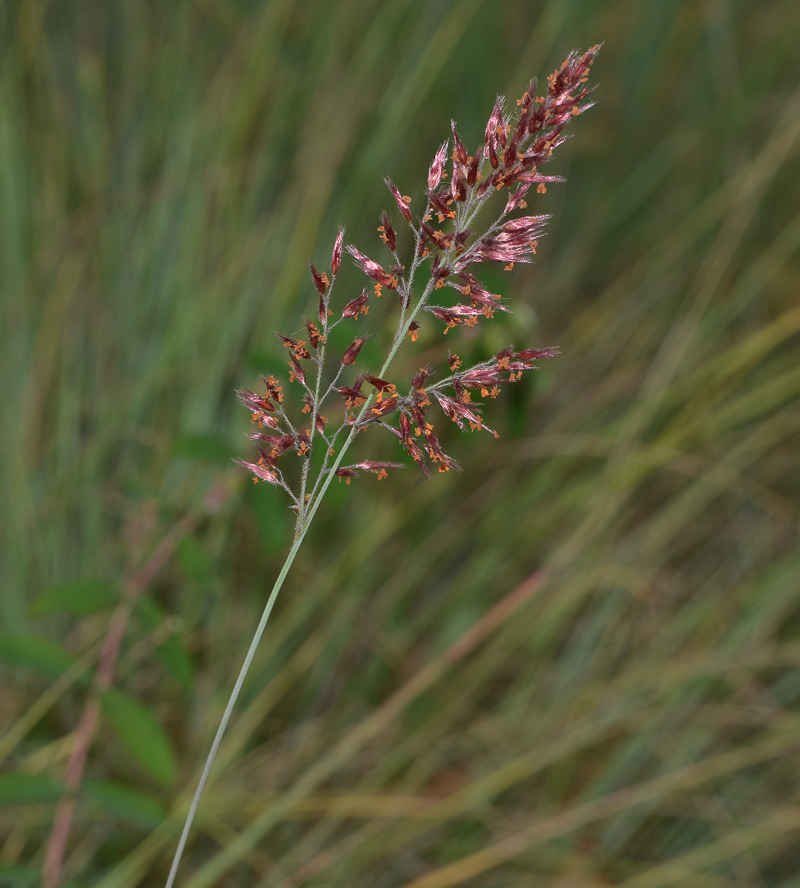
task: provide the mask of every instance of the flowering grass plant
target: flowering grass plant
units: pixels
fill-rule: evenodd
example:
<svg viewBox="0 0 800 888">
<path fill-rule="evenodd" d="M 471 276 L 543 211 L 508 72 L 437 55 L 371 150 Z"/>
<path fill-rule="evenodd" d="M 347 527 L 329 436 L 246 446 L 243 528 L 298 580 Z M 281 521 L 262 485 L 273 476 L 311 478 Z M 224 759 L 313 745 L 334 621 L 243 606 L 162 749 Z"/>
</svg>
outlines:
<svg viewBox="0 0 800 888">
<path fill-rule="evenodd" d="M 462 430 L 494 432 L 483 420 L 481 399 L 496 399 L 503 385 L 518 381 L 537 359 L 555 356 L 555 348 L 505 348 L 489 359 L 466 368 L 458 354 L 448 352 L 444 374 L 439 379 L 431 363 L 420 368 L 407 387 L 391 374 L 392 363 L 407 337 L 415 343 L 422 323 L 443 323 L 443 335 L 458 326 L 473 327 L 508 308 L 501 295 L 489 291 L 475 272 L 481 263 L 498 262 L 506 271 L 533 258 L 548 215 L 522 215 L 531 189 L 543 194 L 548 184 L 564 180 L 538 171 L 566 139 L 568 121 L 591 107 L 588 75 L 599 45 L 582 54 L 572 53 L 550 77 L 544 94 L 538 97 L 535 79 L 509 113 L 501 96 L 492 108 L 481 144 L 469 155 L 452 122 L 452 153 L 448 140 L 441 145 L 429 167 L 423 214 L 412 215 L 411 202 L 390 179 L 385 180 L 401 217 L 413 236 L 413 255 L 404 262 L 398 253 L 397 234 L 390 215 L 384 211 L 378 231 L 391 257 L 381 264 L 351 245 L 344 247 L 344 228 L 338 230 L 328 272 L 309 267 L 318 298 L 316 319 L 304 318 L 307 339 L 278 335 L 288 353 L 288 379 L 298 397 L 293 405 L 275 376 L 263 377 L 264 391 L 238 390 L 238 397 L 252 414 L 257 460 L 236 460 L 252 473 L 254 481 L 279 487 L 290 497 L 296 520 L 293 544 L 271 592 L 211 748 L 168 877 L 167 888 L 172 887 L 195 813 L 219 746 L 280 589 L 326 491 L 335 477 L 348 483 L 363 471 L 383 478 L 402 463 L 370 460 L 345 461 L 356 436 L 374 426 L 388 430 L 415 464 L 430 478 L 432 468 L 444 472 L 459 466 L 443 448 L 435 431 L 436 407 Z M 387 357 L 375 374 L 360 366 L 362 349 L 368 337 L 355 324 L 384 291 L 395 292 L 399 303 L 396 326 Z M 333 296 L 345 248 L 370 283 L 343 305 Z M 353 341 L 333 361 L 328 337 L 338 325 L 353 326 Z M 477 219 L 495 192 L 508 193 L 502 212 L 488 227 L 480 227 Z M 284 471 L 282 460 L 292 454 L 301 460 L 299 472 Z"/>
</svg>

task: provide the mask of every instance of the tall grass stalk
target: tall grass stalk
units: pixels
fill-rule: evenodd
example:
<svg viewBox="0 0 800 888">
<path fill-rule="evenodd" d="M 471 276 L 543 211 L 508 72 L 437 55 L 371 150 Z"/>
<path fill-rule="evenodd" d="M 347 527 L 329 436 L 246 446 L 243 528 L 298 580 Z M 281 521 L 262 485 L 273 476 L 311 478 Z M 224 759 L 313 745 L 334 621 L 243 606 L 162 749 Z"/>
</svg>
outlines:
<svg viewBox="0 0 800 888">
<path fill-rule="evenodd" d="M 345 370 L 355 364 L 367 337 L 357 336 L 325 379 L 326 342 L 339 324 L 368 313 L 369 290 L 348 301 L 334 323 L 331 297 L 341 264 L 344 230 L 340 229 L 331 257 L 331 278 L 309 266 L 318 295 L 318 326 L 305 317 L 308 341 L 277 334 L 290 353 L 289 380 L 302 390 L 303 412 L 311 414 L 308 430 L 300 431 L 286 411 L 283 388 L 273 376 L 264 379 L 265 395 L 241 389 L 239 398 L 266 433 L 253 433 L 260 457 L 256 464 L 239 460 L 259 480 L 283 489 L 292 499 L 297 516 L 294 541 L 269 596 L 211 746 L 179 840 L 166 885 L 172 887 L 203 792 L 235 706 L 277 598 L 312 521 L 334 477 L 349 483 L 362 469 L 386 478 L 388 469 L 403 468 L 402 464 L 366 459 L 348 466 L 341 465 L 357 435 L 375 424 L 391 431 L 414 462 L 430 477 L 428 462 L 444 472 L 459 466 L 442 448 L 426 412 L 434 401 L 460 429 L 493 431 L 482 422 L 480 402 L 472 402 L 472 392 L 495 399 L 502 385 L 520 380 L 524 371 L 535 368 L 534 359 L 554 356 L 556 349 L 515 349 L 510 345 L 490 359 L 463 370 L 461 359 L 448 351 L 446 378 L 429 383 L 435 369 L 429 364 L 418 370 L 405 397 L 385 378 L 406 336 L 417 341 L 423 311 L 445 324 L 444 333 L 459 326 L 473 327 L 498 311 L 508 311 L 499 294 L 491 293 L 471 271 L 471 266 L 492 261 L 510 270 L 515 263 L 531 261 L 548 216 L 514 216 L 533 186 L 543 194 L 547 183 L 564 181 L 537 171 L 564 141 L 566 124 L 589 108 L 587 78 L 599 46 L 581 55 L 573 52 L 549 78 L 545 94 L 538 96 L 535 78 L 517 104 L 519 110 L 513 116 L 505 110 L 503 97 L 498 97 L 488 121 L 483 139 L 471 156 L 467 152 L 452 121 L 453 144 L 449 185 L 446 181 L 447 141 L 438 150 L 428 172 L 425 211 L 414 220 L 408 198 L 387 178 L 386 183 L 400 213 L 413 235 L 413 255 L 408 271 L 397 253 L 397 236 L 390 217 L 385 211 L 378 230 L 395 263 L 387 270 L 352 246 L 347 248 L 364 274 L 374 282 L 374 298 L 380 298 L 383 288 L 398 293 L 399 316 L 390 348 L 377 376 L 361 370 L 353 383 L 337 387 Z M 503 211 L 480 235 L 474 229 L 479 212 L 504 188 L 508 195 Z M 303 459 L 298 488 L 294 493 L 278 463 L 285 452 L 294 450 Z M 345 401 L 344 420 L 333 434 L 326 427 L 331 398 L 338 395 Z M 315 439 L 324 448 L 315 482 L 310 486 Z M 429 265 L 429 277 L 415 302 L 415 276 Z M 456 302 L 432 303 L 434 293 L 450 287 Z M 313 363 L 316 379 L 310 385 L 301 361 Z M 378 392 L 376 396 L 362 389 L 366 382 Z M 399 417 L 397 428 L 387 423 L 387 418 Z M 344 431 L 347 438 L 337 447 L 337 437 Z"/>
</svg>

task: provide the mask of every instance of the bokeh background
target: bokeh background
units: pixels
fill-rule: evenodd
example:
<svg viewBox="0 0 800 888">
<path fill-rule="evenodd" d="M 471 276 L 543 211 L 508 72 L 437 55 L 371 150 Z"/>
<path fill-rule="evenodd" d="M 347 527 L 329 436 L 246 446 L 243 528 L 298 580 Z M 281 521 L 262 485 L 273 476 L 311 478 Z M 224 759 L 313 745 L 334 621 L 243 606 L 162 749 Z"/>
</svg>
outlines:
<svg viewBox="0 0 800 888">
<path fill-rule="evenodd" d="M 285 367 L 274 329 L 292 334 L 315 299 L 306 263 L 327 264 L 338 223 L 364 251 L 379 256 L 379 210 L 394 208 L 381 180 L 388 175 L 419 204 L 429 161 L 456 118 L 468 148 L 479 139 L 497 93 L 519 96 L 532 75 L 546 76 L 570 50 L 605 43 L 592 72 L 596 101 L 546 171 L 569 178 L 529 203 L 554 217 L 534 265 L 491 281 L 514 301 L 515 315 L 484 325 L 486 340 L 455 330 L 445 342 L 467 359 L 507 344 L 561 346 L 562 354 L 488 406 L 501 440 L 447 429 L 446 446 L 465 470 L 427 480 L 412 466 L 380 484 L 371 476 L 333 487 L 281 595 L 200 811 L 181 871 L 183 886 L 407 886 L 788 888 L 800 885 L 800 564 L 797 545 L 800 441 L 800 10 L 795 0 L 340 0 L 23 1 L 0 5 L 0 296 L 1 306 L 0 885 L 37 885 L 67 763 L 108 628 L 122 616 L 125 636 L 88 758 L 64 860 L 63 884 L 117 888 L 163 884 L 189 797 L 257 618 L 291 540 L 292 517 L 279 491 L 251 485 L 230 459 L 248 455 L 247 416 L 232 390 Z M 443 342 L 430 323 L 407 367 L 438 354 Z M 400 457 L 388 435 L 369 454 Z M 344 289 L 361 285 L 348 265 Z"/>
</svg>

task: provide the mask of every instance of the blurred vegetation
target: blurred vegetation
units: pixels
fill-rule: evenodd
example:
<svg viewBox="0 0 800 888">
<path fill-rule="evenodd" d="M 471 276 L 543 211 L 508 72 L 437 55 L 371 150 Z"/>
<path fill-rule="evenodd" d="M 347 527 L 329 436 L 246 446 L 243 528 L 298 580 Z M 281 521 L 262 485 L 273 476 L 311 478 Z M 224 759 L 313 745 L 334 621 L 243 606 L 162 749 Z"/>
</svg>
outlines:
<svg viewBox="0 0 800 888">
<path fill-rule="evenodd" d="M 37 885 L 73 739 L 112 615 L 127 607 L 127 631 L 88 760 L 65 858 L 65 884 L 117 888 L 162 884 L 199 769 L 292 529 L 281 493 L 248 484 L 229 457 L 247 454 L 247 416 L 232 391 L 283 365 L 273 329 L 292 334 L 314 297 L 306 262 L 326 263 L 339 222 L 353 242 L 377 255 L 379 211 L 392 206 L 383 175 L 419 202 L 427 166 L 454 116 L 469 147 L 479 137 L 497 91 L 513 97 L 575 49 L 605 42 L 593 72 L 597 101 L 547 171 L 569 177 L 534 203 L 555 216 L 535 266 L 492 281 L 514 300 L 515 315 L 492 322 L 488 347 L 461 330 L 452 334 L 462 357 L 496 345 L 560 345 L 563 354 L 489 407 L 501 441 L 452 434 L 445 444 L 465 470 L 428 481 L 412 467 L 379 485 L 371 476 L 333 488 L 281 597 L 206 794 L 181 872 L 183 886 L 474 886 L 787 888 L 800 885 L 800 566 L 798 543 L 800 424 L 800 11 L 795 0 L 508 0 L 390 0 L 27 1 L 0 5 L 0 271 L 2 404 L 0 885 Z M 396 442 L 375 440 L 375 451 L 397 459 Z M 423 362 L 441 342 L 422 337 Z"/>
</svg>

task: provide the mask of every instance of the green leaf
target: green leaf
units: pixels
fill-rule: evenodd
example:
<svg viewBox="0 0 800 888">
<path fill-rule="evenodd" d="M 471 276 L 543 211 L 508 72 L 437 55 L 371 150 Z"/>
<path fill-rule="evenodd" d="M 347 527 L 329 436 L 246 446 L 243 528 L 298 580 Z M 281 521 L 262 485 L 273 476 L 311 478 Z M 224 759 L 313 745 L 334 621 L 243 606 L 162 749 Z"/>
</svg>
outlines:
<svg viewBox="0 0 800 888">
<path fill-rule="evenodd" d="M 62 786 L 47 775 L 31 774 L 5 774 L 0 776 L 0 805 L 25 804 L 56 801 L 62 796 Z"/>
<path fill-rule="evenodd" d="M 106 716 L 120 738 L 134 757 L 153 779 L 164 785 L 171 784 L 176 775 L 177 765 L 170 741 L 160 724 L 143 704 L 118 690 L 110 690 L 103 695 L 103 709 Z"/>
<path fill-rule="evenodd" d="M 173 634 L 161 645 L 157 649 L 156 653 L 166 669 L 184 691 L 188 693 L 194 688 L 194 670 L 192 661 L 184 648 L 180 638 Z"/>
<path fill-rule="evenodd" d="M 24 633 L 2 633 L 0 637 L 0 658 L 12 665 L 29 667 L 48 677 L 59 676 L 74 663 L 74 658 L 65 650 L 57 644 L 41 637 Z"/>
<path fill-rule="evenodd" d="M 40 616 L 59 611 L 75 616 L 84 616 L 112 606 L 118 601 L 118 589 L 112 584 L 104 581 L 88 580 L 80 580 L 58 586 L 42 594 L 31 606 L 31 615 Z"/>
<path fill-rule="evenodd" d="M 17 886 L 38 885 L 41 880 L 41 871 L 30 867 L 22 866 L 16 866 L 0 865 L 0 888 L 6 888 L 6 886 Z"/>
<path fill-rule="evenodd" d="M 160 802 L 148 794 L 116 782 L 103 780 L 96 781 L 86 781 L 84 788 L 85 796 L 99 804 L 113 816 L 147 828 L 154 828 L 165 820 L 166 813 Z"/>
<path fill-rule="evenodd" d="M 150 597 L 143 595 L 137 601 L 135 607 L 135 612 L 143 621 L 149 630 L 155 630 L 165 618 L 165 612 L 161 606 Z"/>
<path fill-rule="evenodd" d="M 219 464 L 229 465 L 235 455 L 226 441 L 217 435 L 190 435 L 178 438 L 174 443 L 173 450 L 175 455 L 194 460 Z"/>
<path fill-rule="evenodd" d="M 184 649 L 181 639 L 177 635 L 172 635 L 156 649 L 157 655 L 167 670 L 185 692 L 190 692 L 194 684 L 194 669 L 191 659 Z M 144 596 L 137 601 L 136 612 L 150 630 L 156 629 L 166 618 L 166 613 L 159 605 L 150 598 Z"/>
<path fill-rule="evenodd" d="M 206 550 L 194 535 L 188 535 L 181 540 L 178 547 L 177 554 L 178 563 L 187 578 L 200 585 L 204 585 L 212 575 L 213 568 L 211 560 Z"/>
</svg>

